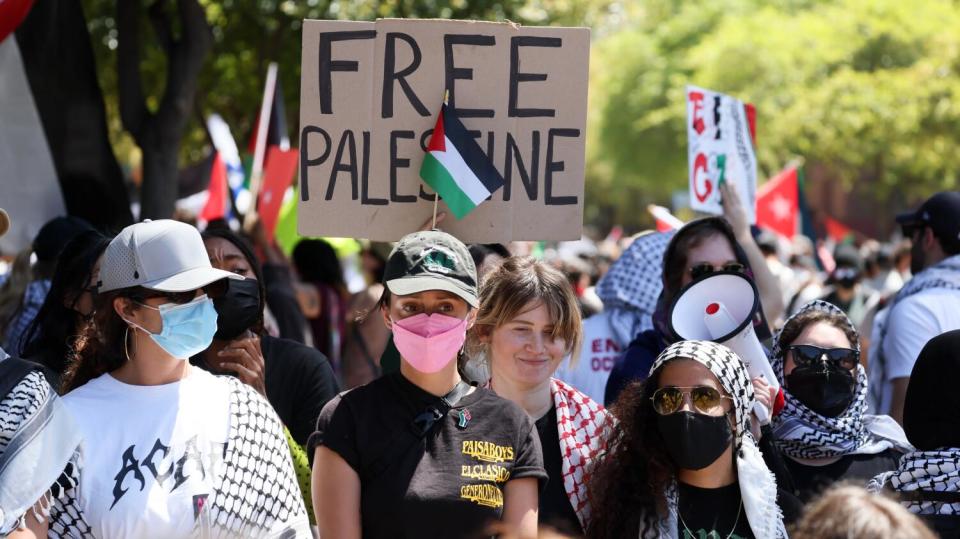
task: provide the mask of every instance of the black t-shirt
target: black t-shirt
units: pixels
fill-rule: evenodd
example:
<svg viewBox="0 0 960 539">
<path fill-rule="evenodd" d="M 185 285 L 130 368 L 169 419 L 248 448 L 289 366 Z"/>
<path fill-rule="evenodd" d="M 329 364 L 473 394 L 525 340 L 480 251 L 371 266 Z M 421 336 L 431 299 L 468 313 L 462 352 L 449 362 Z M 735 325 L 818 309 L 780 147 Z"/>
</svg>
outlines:
<svg viewBox="0 0 960 539">
<path fill-rule="evenodd" d="M 546 414 L 535 422 L 543 454 L 544 465 L 548 478 L 547 484 L 540 494 L 538 519 L 540 523 L 551 527 L 558 531 L 569 534 L 581 535 L 583 531 L 577 516 L 566 492 L 562 476 L 562 458 L 560 449 L 556 407 L 552 406 Z"/>
<path fill-rule="evenodd" d="M 813 466 L 802 464 L 788 457 L 783 458 L 797 488 L 796 494 L 804 504 L 815 498 L 834 483 L 842 480 L 849 481 L 859 484 L 865 484 L 878 474 L 897 469 L 901 453 L 891 449 L 881 453 L 869 455 L 847 455 L 842 457 L 836 462 L 822 466 Z"/>
<path fill-rule="evenodd" d="M 700 539 L 706 537 L 715 537 L 735 539 L 748 539 L 754 537 L 741 501 L 739 483 L 735 482 L 730 485 L 718 488 L 700 488 L 680 482 L 678 486 L 678 531 L 680 539 Z"/>
<path fill-rule="evenodd" d="M 719 488 L 702 488 L 678 482 L 678 508 L 679 512 L 678 529 L 680 539 L 700 539 L 706 537 L 715 537 L 735 539 L 745 539 L 754 538 L 745 510 L 742 505 L 739 482 Z M 788 492 L 778 489 L 777 503 L 781 510 L 786 527 L 798 520 L 802 513 L 802 505 L 797 498 Z"/>
<path fill-rule="evenodd" d="M 361 481 L 361 525 L 364 538 L 419 538 L 423 537 L 466 538 L 481 537 L 486 525 L 502 517 L 504 484 L 511 479 L 534 477 L 542 482 L 546 479 L 539 441 L 532 421 L 521 408 L 483 388 L 463 397 L 422 439 L 414 432 L 413 419 L 439 400 L 407 380 L 398 372 L 339 395 L 324 408 L 310 442 L 310 451 L 320 444 L 337 453 L 357 472 Z"/>
<path fill-rule="evenodd" d="M 340 390 L 329 361 L 319 350 L 291 340 L 264 336 L 260 340 L 265 362 L 265 383 L 268 400 L 297 443 L 305 446 L 323 408 Z"/>
</svg>

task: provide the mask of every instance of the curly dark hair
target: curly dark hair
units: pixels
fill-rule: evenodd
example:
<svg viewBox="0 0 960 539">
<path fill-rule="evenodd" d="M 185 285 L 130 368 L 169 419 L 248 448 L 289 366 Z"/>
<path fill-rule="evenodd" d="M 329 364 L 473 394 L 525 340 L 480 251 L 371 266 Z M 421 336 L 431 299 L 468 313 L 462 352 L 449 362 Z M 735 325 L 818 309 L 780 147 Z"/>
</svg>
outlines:
<svg viewBox="0 0 960 539">
<path fill-rule="evenodd" d="M 591 518 L 587 526 L 586 536 L 591 539 L 618 539 L 637 535 L 641 516 L 648 511 L 663 511 L 667 507 L 664 493 L 677 471 L 663 443 L 650 397 L 658 387 L 661 368 L 645 381 L 635 381 L 623 390 L 611 410 L 619 422 L 618 438 L 610 446 L 594 469 L 588 486 L 592 509 Z"/>
</svg>

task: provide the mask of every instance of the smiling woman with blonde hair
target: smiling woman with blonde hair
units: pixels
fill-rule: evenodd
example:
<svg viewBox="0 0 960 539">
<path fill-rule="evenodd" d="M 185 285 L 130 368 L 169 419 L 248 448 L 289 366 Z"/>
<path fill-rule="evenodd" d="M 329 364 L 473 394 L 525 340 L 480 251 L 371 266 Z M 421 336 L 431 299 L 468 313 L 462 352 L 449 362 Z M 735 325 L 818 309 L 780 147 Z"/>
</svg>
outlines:
<svg viewBox="0 0 960 539">
<path fill-rule="evenodd" d="M 549 482 L 539 498 L 539 521 L 565 532 L 582 533 L 589 517 L 586 483 L 594 458 L 603 450 L 611 428 L 610 417 L 604 408 L 579 391 L 551 377 L 566 356 L 576 357 L 582 336 L 582 323 L 575 295 L 564 275 L 552 267 L 530 258 L 511 256 L 485 276 L 480 291 L 481 300 L 476 323 L 469 335 L 467 348 L 474 370 L 485 371 L 489 367 L 491 390 L 521 406 L 536 423 Z"/>
</svg>

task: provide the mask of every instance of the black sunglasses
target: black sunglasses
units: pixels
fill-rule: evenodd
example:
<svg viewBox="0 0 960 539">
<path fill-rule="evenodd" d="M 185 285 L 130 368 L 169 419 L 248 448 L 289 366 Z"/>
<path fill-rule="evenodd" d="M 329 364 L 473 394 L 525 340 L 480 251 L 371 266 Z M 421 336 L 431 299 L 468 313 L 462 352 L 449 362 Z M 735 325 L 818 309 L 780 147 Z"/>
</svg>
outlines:
<svg viewBox="0 0 960 539">
<path fill-rule="evenodd" d="M 719 268 L 708 262 L 704 262 L 692 266 L 689 271 L 692 279 L 696 280 L 704 276 L 717 271 L 724 271 L 740 273 L 744 273 L 746 268 L 744 264 L 735 262 L 727 263 L 720 267 Z"/>
<path fill-rule="evenodd" d="M 815 366 L 825 357 L 831 362 L 836 364 L 845 369 L 850 370 L 854 370 L 859 362 L 859 352 L 849 348 L 823 348 L 812 345 L 791 345 L 786 349 L 793 352 L 794 363 L 798 366 Z"/>
<path fill-rule="evenodd" d="M 226 292 L 228 285 L 225 278 L 205 286 L 198 290 L 194 290 L 182 292 L 150 291 L 146 293 L 134 294 L 127 296 L 140 303 L 144 303 L 146 299 L 157 298 L 163 298 L 174 304 L 185 304 L 190 302 L 197 298 L 201 292 L 212 299 L 220 297 Z"/>
<path fill-rule="evenodd" d="M 693 387 L 666 387 L 657 389 L 651 398 L 654 410 L 661 415 L 669 415 L 677 412 L 683 407 L 685 394 L 689 394 L 694 408 L 701 413 L 708 414 L 716 410 L 720 405 L 723 399 L 733 399 L 721 394 L 716 388 L 708 386 L 695 386 Z"/>
</svg>

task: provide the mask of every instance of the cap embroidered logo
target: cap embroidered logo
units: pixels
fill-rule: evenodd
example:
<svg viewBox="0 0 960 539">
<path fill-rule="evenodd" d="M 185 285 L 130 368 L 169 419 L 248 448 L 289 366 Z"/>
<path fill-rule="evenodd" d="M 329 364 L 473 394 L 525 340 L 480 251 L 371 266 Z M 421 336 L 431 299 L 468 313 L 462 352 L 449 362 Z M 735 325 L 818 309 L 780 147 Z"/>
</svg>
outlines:
<svg viewBox="0 0 960 539">
<path fill-rule="evenodd" d="M 421 262 L 428 271 L 445 274 L 456 270 L 456 265 L 451 255 L 438 249 L 429 249 L 421 252 Z"/>
</svg>

